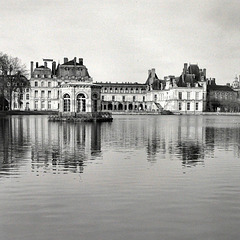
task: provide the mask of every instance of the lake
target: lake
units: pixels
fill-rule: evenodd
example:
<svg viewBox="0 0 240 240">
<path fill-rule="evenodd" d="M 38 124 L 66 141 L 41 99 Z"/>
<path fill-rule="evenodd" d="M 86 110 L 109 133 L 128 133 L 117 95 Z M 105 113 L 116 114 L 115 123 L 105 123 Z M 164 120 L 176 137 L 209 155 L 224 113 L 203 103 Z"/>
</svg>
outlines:
<svg viewBox="0 0 240 240">
<path fill-rule="evenodd" d="M 240 129 L 240 117 L 234 116 L 115 116 L 112 123 L 70 123 L 48 122 L 47 116 L 13 116 L 0 118 L 0 240 L 77 240 L 119 240 L 174 239 L 187 240 L 197 239 L 222 240 L 239 239 L 240 235 Z"/>
</svg>

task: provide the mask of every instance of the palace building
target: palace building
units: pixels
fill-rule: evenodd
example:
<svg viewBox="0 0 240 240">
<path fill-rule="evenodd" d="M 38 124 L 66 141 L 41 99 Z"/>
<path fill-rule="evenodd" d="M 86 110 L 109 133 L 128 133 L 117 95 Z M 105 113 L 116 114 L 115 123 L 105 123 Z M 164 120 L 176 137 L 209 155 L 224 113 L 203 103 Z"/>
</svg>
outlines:
<svg viewBox="0 0 240 240">
<path fill-rule="evenodd" d="M 20 105 L 15 98 L 14 101 L 13 109 L 29 110 L 36 111 L 55 111 L 68 113 L 94 112 L 98 111 L 107 112 L 145 112 L 160 113 L 164 111 L 170 111 L 174 113 L 185 114 L 195 114 L 200 113 L 206 110 L 207 88 L 209 79 L 206 76 L 206 69 L 199 69 L 198 65 L 185 63 L 182 73 L 180 77 L 168 76 L 163 79 L 159 79 L 154 68 L 149 70 L 145 83 L 131 82 L 116 83 L 110 82 L 97 82 L 93 83 L 93 79 L 91 78 L 82 58 L 69 60 L 65 57 L 63 63 L 56 64 L 52 59 L 45 59 L 43 65 L 35 64 L 31 61 L 31 72 L 30 83 L 31 87 L 25 90 L 21 97 Z"/>
<path fill-rule="evenodd" d="M 48 59 L 48 61 L 44 61 L 44 65 L 39 66 L 37 62 L 34 70 L 33 67 L 33 62 L 31 62 L 31 68 L 30 89 L 26 89 L 25 92 L 21 98 L 21 106 L 23 110 L 46 111 L 56 111 L 68 113 L 95 112 L 100 111 L 101 105 L 100 98 L 101 90 L 101 86 L 93 83 L 92 79 L 89 74 L 87 69 L 83 64 L 83 59 L 76 60 L 76 58 L 70 61 L 66 58 L 64 58 L 64 63 L 56 66 L 56 62 Z M 52 63 L 51 70 L 47 64 L 50 61 Z"/>
</svg>

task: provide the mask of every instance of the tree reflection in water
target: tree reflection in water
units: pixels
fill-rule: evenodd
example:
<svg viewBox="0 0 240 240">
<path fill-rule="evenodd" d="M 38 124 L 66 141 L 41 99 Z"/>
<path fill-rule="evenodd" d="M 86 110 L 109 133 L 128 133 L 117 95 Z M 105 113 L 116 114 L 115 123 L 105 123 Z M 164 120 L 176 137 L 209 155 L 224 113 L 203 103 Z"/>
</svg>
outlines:
<svg viewBox="0 0 240 240">
<path fill-rule="evenodd" d="M 55 174 L 68 173 L 82 173 L 87 163 L 103 157 L 101 156 L 109 151 L 114 152 L 128 153 L 131 159 L 132 152 L 141 152 L 141 155 L 146 154 L 146 160 L 154 163 L 162 159 L 172 160 L 176 159 L 180 159 L 183 167 L 191 167 L 200 164 L 204 164 L 204 159 L 214 157 L 215 149 L 232 150 L 236 156 L 240 156 L 240 128 L 237 121 L 233 121 L 231 117 L 226 118 L 187 116 L 131 117 L 125 116 L 114 119 L 113 123 L 66 123 L 48 122 L 47 116 L 14 116 L 0 118 L 0 177 L 12 175 L 17 176 L 21 168 L 30 162 L 32 171 L 38 175 L 48 172 Z"/>
<path fill-rule="evenodd" d="M 20 168 L 31 161 L 32 172 L 36 172 L 37 175 L 49 172 L 55 174 L 71 172 L 76 173 L 82 173 L 86 162 L 87 161 L 93 160 L 101 156 L 101 127 L 100 123 L 49 123 L 46 117 L 38 116 L 25 116 L 23 117 L 17 116 L 0 118 L 0 176 L 5 176 L 10 174 L 17 175 Z"/>
<path fill-rule="evenodd" d="M 190 167 L 195 166 L 200 163 L 204 163 L 204 146 L 197 143 L 191 142 L 180 142 L 177 146 L 176 154 L 182 161 L 182 165 L 185 167 Z"/>
</svg>

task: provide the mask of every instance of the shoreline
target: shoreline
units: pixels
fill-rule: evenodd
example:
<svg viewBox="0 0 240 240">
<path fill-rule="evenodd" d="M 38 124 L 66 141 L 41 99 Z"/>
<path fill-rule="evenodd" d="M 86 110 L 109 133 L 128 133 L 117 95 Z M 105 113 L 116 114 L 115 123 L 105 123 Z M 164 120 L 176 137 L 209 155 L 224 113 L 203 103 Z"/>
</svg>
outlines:
<svg viewBox="0 0 240 240">
<path fill-rule="evenodd" d="M 240 112 L 210 112 L 192 113 L 176 113 L 168 114 L 170 113 L 151 112 L 112 112 L 112 115 L 150 115 L 148 116 L 153 115 L 181 115 L 202 116 L 226 116 L 240 116 Z M 58 115 L 58 112 L 56 111 L 0 111 L 0 117 L 2 116 L 21 115 Z"/>
</svg>

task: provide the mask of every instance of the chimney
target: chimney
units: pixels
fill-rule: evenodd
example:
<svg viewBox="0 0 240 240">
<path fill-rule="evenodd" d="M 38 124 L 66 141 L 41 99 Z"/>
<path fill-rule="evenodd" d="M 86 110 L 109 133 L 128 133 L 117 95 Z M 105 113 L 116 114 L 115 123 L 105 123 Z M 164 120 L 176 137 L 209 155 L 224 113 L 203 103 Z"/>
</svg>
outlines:
<svg viewBox="0 0 240 240">
<path fill-rule="evenodd" d="M 54 60 L 52 63 L 52 75 L 56 75 L 56 62 Z"/>
<path fill-rule="evenodd" d="M 187 73 L 187 69 L 188 65 L 187 63 L 184 63 L 184 68 L 183 71 L 185 75 Z"/>
<path fill-rule="evenodd" d="M 47 68 L 47 62 L 45 60 L 44 64 L 44 68 Z"/>
<path fill-rule="evenodd" d="M 154 67 L 151 71 L 151 75 L 154 79 L 155 75 L 155 69 Z"/>
<path fill-rule="evenodd" d="M 38 62 L 36 62 L 36 68 L 38 68 Z"/>
<path fill-rule="evenodd" d="M 148 70 L 148 76 L 151 76 L 151 70 Z"/>
<path fill-rule="evenodd" d="M 31 78 L 33 75 L 33 64 L 34 64 L 32 60 L 31 62 Z"/>
<path fill-rule="evenodd" d="M 82 65 L 83 65 L 83 58 L 79 58 L 79 64 Z"/>
<path fill-rule="evenodd" d="M 206 79 L 206 69 L 204 68 L 203 70 L 203 74 Z"/>
<path fill-rule="evenodd" d="M 74 66 L 76 66 L 76 57 L 74 57 Z"/>
<path fill-rule="evenodd" d="M 64 63 L 67 63 L 68 62 L 68 58 L 66 57 L 64 57 Z"/>
</svg>

